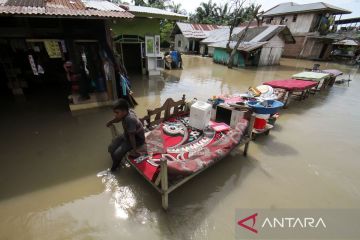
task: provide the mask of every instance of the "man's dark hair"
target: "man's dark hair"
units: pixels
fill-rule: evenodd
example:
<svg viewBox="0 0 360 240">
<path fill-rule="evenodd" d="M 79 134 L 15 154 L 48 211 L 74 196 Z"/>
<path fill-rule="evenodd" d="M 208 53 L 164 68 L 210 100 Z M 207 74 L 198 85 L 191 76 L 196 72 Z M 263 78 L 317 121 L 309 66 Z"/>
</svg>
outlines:
<svg viewBox="0 0 360 240">
<path fill-rule="evenodd" d="M 113 109 L 114 110 L 129 111 L 129 106 L 126 100 L 124 99 L 120 99 L 114 104 Z"/>
</svg>

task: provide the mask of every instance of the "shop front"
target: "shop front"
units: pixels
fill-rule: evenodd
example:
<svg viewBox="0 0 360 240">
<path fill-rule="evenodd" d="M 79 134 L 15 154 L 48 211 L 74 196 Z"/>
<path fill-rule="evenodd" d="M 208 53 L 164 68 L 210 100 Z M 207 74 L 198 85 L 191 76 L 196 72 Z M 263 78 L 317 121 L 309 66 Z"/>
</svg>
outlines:
<svg viewBox="0 0 360 240">
<path fill-rule="evenodd" d="M 1 86 L 3 92 L 9 91 L 14 95 L 30 96 L 34 94 L 38 95 L 47 92 L 55 92 L 50 96 L 66 99 L 65 103 L 73 110 L 109 104 L 116 94 L 115 85 L 113 81 L 114 72 L 112 51 L 107 43 L 106 34 L 106 20 L 96 19 L 60 19 L 17 17 L 1 17 L 0 21 L 7 24 L 0 24 L 0 59 L 1 71 L 4 75 Z"/>
</svg>

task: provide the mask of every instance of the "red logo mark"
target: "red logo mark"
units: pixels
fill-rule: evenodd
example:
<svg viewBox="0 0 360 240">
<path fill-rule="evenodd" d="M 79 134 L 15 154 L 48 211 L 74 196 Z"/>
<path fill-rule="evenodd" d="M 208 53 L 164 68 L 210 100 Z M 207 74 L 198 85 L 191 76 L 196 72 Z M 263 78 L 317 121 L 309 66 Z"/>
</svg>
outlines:
<svg viewBox="0 0 360 240">
<path fill-rule="evenodd" d="M 243 219 L 239 221 L 238 220 L 238 225 L 240 225 L 242 227 L 255 233 L 259 233 L 258 232 L 257 230 L 253 228 L 256 222 L 256 218 L 258 214 L 256 213 Z M 245 224 L 243 224 L 249 220 L 252 219 L 252 225 L 251 227 Z"/>
</svg>

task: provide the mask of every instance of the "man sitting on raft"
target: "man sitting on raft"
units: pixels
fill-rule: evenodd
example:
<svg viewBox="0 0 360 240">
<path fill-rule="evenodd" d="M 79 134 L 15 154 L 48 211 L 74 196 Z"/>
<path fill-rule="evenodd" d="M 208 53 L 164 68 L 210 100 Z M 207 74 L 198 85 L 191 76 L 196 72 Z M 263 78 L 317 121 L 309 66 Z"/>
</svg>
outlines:
<svg viewBox="0 0 360 240">
<path fill-rule="evenodd" d="M 133 111 L 129 109 L 128 103 L 123 99 L 119 99 L 113 108 L 115 118 L 107 123 L 106 126 L 109 127 L 115 123 L 122 122 L 124 133 L 116 137 L 109 146 L 108 150 L 111 155 L 113 163 L 110 171 L 115 171 L 119 166 L 123 158 L 127 152 L 132 151 L 129 153 L 133 156 L 138 156 L 140 155 L 137 150 L 145 143 L 145 138 L 143 126 L 142 124 Z"/>
</svg>

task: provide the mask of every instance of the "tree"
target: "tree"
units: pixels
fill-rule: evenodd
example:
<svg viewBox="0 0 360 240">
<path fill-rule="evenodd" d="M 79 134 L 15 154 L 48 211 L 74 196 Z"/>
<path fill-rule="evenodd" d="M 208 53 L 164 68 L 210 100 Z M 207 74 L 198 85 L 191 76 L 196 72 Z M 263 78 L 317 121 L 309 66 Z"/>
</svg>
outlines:
<svg viewBox="0 0 360 240">
<path fill-rule="evenodd" d="M 147 5 L 144 0 L 134 0 L 132 1 L 134 5 L 139 6 L 146 6 Z"/>
<path fill-rule="evenodd" d="M 131 1 L 135 4 L 133 5 L 143 6 L 152 7 L 162 9 L 166 9 L 166 4 L 170 1 L 168 0 L 146 0 L 148 1 L 142 0 L 133 0 Z"/>
<path fill-rule="evenodd" d="M 229 18 L 231 14 L 231 7 L 229 7 L 229 3 L 226 3 L 223 5 L 218 6 L 215 10 L 216 20 L 217 18 L 217 24 L 224 25 L 228 25 L 229 21 Z"/>
<path fill-rule="evenodd" d="M 230 29 L 229 34 L 227 46 L 227 50 L 230 51 L 229 49 L 230 42 L 233 35 L 233 32 L 234 28 L 247 21 L 253 22 L 249 20 L 252 19 L 255 10 L 257 6 L 258 5 L 252 4 L 248 6 L 244 7 L 244 3 L 245 4 L 247 0 L 231 0 L 231 4 L 233 11 L 230 13 L 228 23 Z"/>
<path fill-rule="evenodd" d="M 238 15 L 232 16 L 236 19 L 248 19 L 248 23 L 244 30 L 240 32 L 237 42 L 231 52 L 228 63 L 228 68 L 232 68 L 233 66 L 233 60 L 235 56 L 237 50 L 243 40 L 244 39 L 249 28 L 254 19 L 257 19 L 259 10 L 261 7 L 261 5 L 253 5 L 245 9 L 242 7 L 244 3 L 240 3 L 242 4 L 239 4 L 240 8 L 237 12 L 238 12 Z M 229 43 L 231 39 L 231 33 L 229 37 Z M 233 20 L 236 21 L 238 21 L 237 20 Z"/>
<path fill-rule="evenodd" d="M 190 16 L 191 21 L 197 23 L 213 24 L 217 24 L 219 20 L 218 16 L 216 12 L 218 7 L 217 8 L 217 4 L 212 2 L 212 0 L 210 0 L 206 3 L 204 2 L 200 3 L 200 5 L 195 11 L 195 13 Z"/>
<path fill-rule="evenodd" d="M 167 6 L 170 11 L 176 13 L 186 15 L 187 13 L 185 9 L 182 9 L 182 7 L 181 3 L 176 4 L 173 0 L 168 6 Z"/>
</svg>

